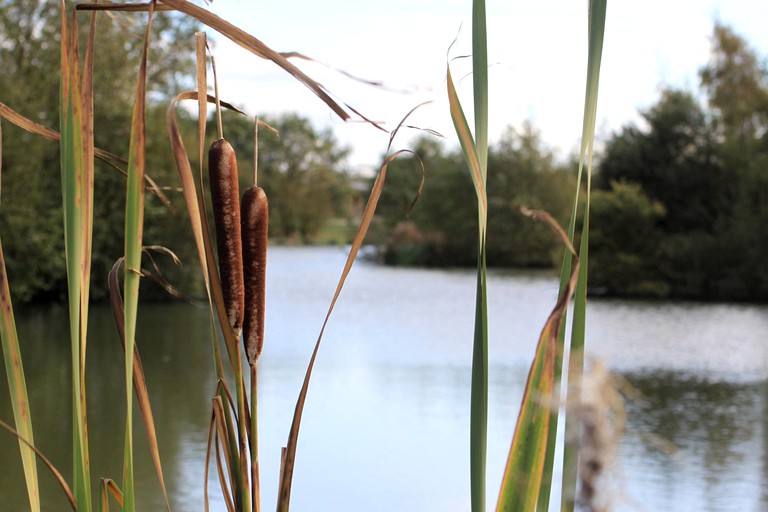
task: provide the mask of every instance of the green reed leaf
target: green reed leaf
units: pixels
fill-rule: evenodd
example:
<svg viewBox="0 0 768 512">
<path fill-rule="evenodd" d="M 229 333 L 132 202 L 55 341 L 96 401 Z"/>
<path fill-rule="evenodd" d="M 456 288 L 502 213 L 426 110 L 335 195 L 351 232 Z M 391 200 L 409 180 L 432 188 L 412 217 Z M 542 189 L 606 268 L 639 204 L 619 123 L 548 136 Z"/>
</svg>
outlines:
<svg viewBox="0 0 768 512">
<path fill-rule="evenodd" d="M 140 62 L 131 127 L 126 198 L 125 233 L 125 270 L 124 274 L 125 362 L 126 424 L 123 477 L 123 487 L 124 511 L 131 512 L 135 511 L 135 497 L 133 467 L 133 370 L 141 266 L 144 212 L 145 144 L 145 124 L 146 80 L 148 53 L 152 21 L 154 10 L 150 7 L 142 56 Z"/>
<path fill-rule="evenodd" d="M 471 510 L 475 512 L 485 511 L 486 463 L 487 456 L 488 362 L 487 286 L 486 250 L 487 196 L 486 188 L 488 143 L 488 82 L 486 13 L 484 0 L 474 0 L 473 5 L 472 23 L 473 45 L 473 78 L 475 133 L 473 137 L 462 108 L 449 69 L 447 73 L 448 96 L 450 113 L 469 169 L 478 199 L 478 239 L 477 282 L 470 407 L 470 464 Z"/>
<path fill-rule="evenodd" d="M 0 246 L 0 335 L 11 401 L 16 429 L 20 436 L 34 444 L 31 415 L 20 349 L 5 263 L 1 243 Z M 40 512 L 40 495 L 35 452 L 20 439 L 19 444 L 31 512 Z"/>
<path fill-rule="evenodd" d="M 575 293 L 574 314 L 571 331 L 569 368 L 568 375 L 568 409 L 572 411 L 580 403 L 581 381 L 583 373 L 583 356 L 585 336 L 589 225 L 589 217 L 594 137 L 601 62 L 604 37 L 607 0 L 592 0 L 590 4 L 589 19 L 588 65 L 579 171 L 579 183 L 581 183 L 582 168 L 586 164 L 586 199 L 584 207 L 580 252 L 581 268 Z M 566 414 L 561 509 L 565 512 L 573 512 L 575 505 L 578 470 L 578 455 L 577 446 L 580 428 L 577 419 L 573 414 Z M 574 227 L 578 198 L 578 194 L 574 203 Z"/>
<path fill-rule="evenodd" d="M 68 29 L 65 4 L 62 0 L 60 114 L 62 188 L 66 263 L 67 271 L 72 371 L 73 439 L 74 493 L 78 508 L 82 512 L 91 512 L 90 478 L 84 376 L 85 347 L 82 322 L 88 315 L 82 311 L 84 299 L 82 293 L 90 269 L 82 266 L 88 257 L 84 254 L 89 245 L 87 238 L 88 213 L 84 211 L 84 202 L 89 200 L 84 165 L 84 153 L 82 103 L 78 67 L 77 29 L 76 18 L 73 13 L 71 33 Z"/>
</svg>

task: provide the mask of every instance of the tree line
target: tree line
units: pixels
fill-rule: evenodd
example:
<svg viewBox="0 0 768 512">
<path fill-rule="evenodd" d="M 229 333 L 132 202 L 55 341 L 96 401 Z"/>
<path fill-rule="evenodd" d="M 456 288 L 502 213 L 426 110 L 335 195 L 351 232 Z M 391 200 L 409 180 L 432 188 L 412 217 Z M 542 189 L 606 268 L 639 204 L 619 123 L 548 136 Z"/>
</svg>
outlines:
<svg viewBox="0 0 768 512">
<path fill-rule="evenodd" d="M 590 280 L 592 293 L 638 297 L 749 300 L 768 301 L 768 267 L 762 262 L 768 248 L 768 87 L 768 73 L 764 62 L 744 39 L 727 26 L 715 24 L 710 59 L 700 70 L 698 91 L 665 88 L 656 103 L 641 113 L 642 124 L 629 124 L 609 138 L 597 158 L 590 218 Z M 459 155 L 425 139 L 414 150 L 425 166 L 428 182 L 410 218 L 404 215 L 417 188 L 419 175 L 416 156 L 393 163 L 382 200 L 380 238 L 385 262 L 447 266 L 474 265 L 475 199 Z M 489 220 L 488 263 L 495 266 L 544 267 L 559 265 L 563 249 L 544 227 L 512 213 L 515 205 L 546 209 L 565 226 L 574 188 L 576 163 L 559 164 L 529 123 L 520 130 L 509 129 L 490 150 L 488 165 Z"/>
<path fill-rule="evenodd" d="M 593 292 L 631 296 L 750 300 L 768 300 L 768 269 L 761 261 L 768 248 L 765 226 L 768 222 L 768 72 L 762 58 L 731 28 L 715 24 L 709 62 L 702 67 L 697 91 L 666 88 L 655 104 L 641 113 L 642 124 L 630 124 L 608 138 L 597 158 L 590 224 L 590 280 Z M 412 154 L 392 162 L 368 242 L 380 247 L 386 263 L 434 266 L 473 266 L 476 258 L 476 199 L 461 154 L 428 135 L 415 141 Z M 280 133 L 261 130 L 259 141 L 259 182 L 270 198 L 270 237 L 280 243 L 312 243 L 324 238 L 330 226 L 342 227 L 336 240 L 347 240 L 360 197 L 360 178 L 351 174 L 344 163 L 348 150 L 338 144 L 331 132 L 316 129 L 306 118 L 288 114 L 263 119 Z M 546 227 L 515 213 L 518 205 L 546 210 L 565 226 L 575 191 L 577 162 L 559 160 L 530 122 L 508 128 L 490 149 L 488 161 L 488 264 L 497 267 L 550 268 L 560 265 L 563 248 Z M 58 146 L 4 122 L 0 230 L 15 301 L 63 300 L 66 289 Z M 182 268 L 157 259 L 166 278 L 184 293 L 194 295 L 202 292 L 195 251 L 165 126 L 165 111 L 172 94 L 192 87 L 194 21 L 160 12 L 154 22 L 147 113 L 147 171 L 163 188 L 167 201 L 148 193 L 145 233 L 146 243 L 166 246 L 182 257 Z M 14 1 L 0 8 L 0 101 L 32 119 L 52 127 L 57 125 L 59 46 L 58 3 L 40 0 L 23 5 Z M 142 38 L 140 24 L 131 24 L 129 14 L 99 19 L 95 66 L 96 146 L 118 154 L 127 154 L 135 73 Z M 105 299 L 107 271 L 123 251 L 124 177 L 97 161 L 92 298 Z M 251 185 L 253 162 L 253 120 L 225 111 L 224 133 L 238 153 L 242 188 Z M 179 110 L 189 148 L 197 144 L 194 117 Z M 164 297 L 164 291 L 146 286 L 146 296 Z M 412 204 L 423 175 L 426 181 L 419 199 Z"/>
</svg>

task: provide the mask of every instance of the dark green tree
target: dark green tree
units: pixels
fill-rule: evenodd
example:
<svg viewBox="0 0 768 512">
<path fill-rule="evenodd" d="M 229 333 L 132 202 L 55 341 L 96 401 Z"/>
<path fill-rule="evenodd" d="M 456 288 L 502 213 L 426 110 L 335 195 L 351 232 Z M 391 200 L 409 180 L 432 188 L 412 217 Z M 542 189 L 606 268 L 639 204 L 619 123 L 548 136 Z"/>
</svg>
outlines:
<svg viewBox="0 0 768 512">
<path fill-rule="evenodd" d="M 566 225 L 575 192 L 576 181 L 569 168 L 556 162 L 554 154 L 543 144 L 540 132 L 529 122 L 524 122 L 521 130 L 509 128 L 503 133 L 499 142 L 490 148 L 488 168 L 489 220 L 488 261 L 497 266 L 528 267 L 549 267 L 561 260 L 562 244 L 547 227 L 515 212 L 514 208 L 518 205 L 545 210 L 558 220 L 561 225 Z"/>
<path fill-rule="evenodd" d="M 668 89 L 662 92 L 660 101 L 642 114 L 647 127 L 628 126 L 609 140 L 595 181 L 598 188 L 609 189 L 613 181 L 638 184 L 650 199 L 661 203 L 668 212 L 662 226 L 669 233 L 696 231 L 712 232 L 718 220 L 729 208 L 733 187 L 731 178 L 720 162 L 714 129 L 706 113 L 689 92 Z"/>
<path fill-rule="evenodd" d="M 598 195 L 599 207 L 611 212 L 597 215 L 591 225 L 598 235 L 592 238 L 593 253 L 604 254 L 591 260 L 592 285 L 605 287 L 617 293 L 641 293 L 650 276 L 653 284 L 646 293 L 656 295 L 666 287 L 671 295 L 695 298 L 753 300 L 768 300 L 768 271 L 762 261 L 768 247 L 765 227 L 768 221 L 768 71 L 749 44 L 727 27 L 715 24 L 710 61 L 701 71 L 701 84 L 708 110 L 701 106 L 690 93 L 672 90 L 664 91 L 658 103 L 643 114 L 647 127 L 628 126 L 609 140 L 596 182 L 610 194 L 616 194 L 618 190 L 607 191 L 616 182 L 638 185 L 650 201 L 660 203 L 667 214 L 658 221 L 656 231 L 637 236 L 650 247 L 639 247 L 625 242 L 623 254 L 611 248 L 611 242 L 599 234 L 610 230 L 600 222 L 610 223 L 612 216 L 621 217 L 625 208 L 619 201 Z M 634 255 L 624 266 L 623 280 L 619 257 Z M 639 263 L 653 261 L 651 268 L 638 268 Z M 635 224 L 629 224 L 626 229 L 635 230 Z"/>
<path fill-rule="evenodd" d="M 666 213 L 664 207 L 660 202 L 649 199 L 639 184 L 612 182 L 610 191 L 598 190 L 593 192 L 591 202 L 590 245 L 590 279 L 594 287 L 610 294 L 618 293 L 631 295 L 663 297 L 669 295 L 670 287 L 665 276 L 660 273 L 657 263 L 662 244 L 662 232 L 658 227 Z"/>
</svg>

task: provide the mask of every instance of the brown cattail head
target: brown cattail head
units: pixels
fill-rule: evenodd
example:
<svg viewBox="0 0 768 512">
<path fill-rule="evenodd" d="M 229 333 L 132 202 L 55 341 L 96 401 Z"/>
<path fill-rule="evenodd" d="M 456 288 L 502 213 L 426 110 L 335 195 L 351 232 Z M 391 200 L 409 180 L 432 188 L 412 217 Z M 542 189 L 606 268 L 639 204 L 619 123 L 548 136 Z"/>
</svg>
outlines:
<svg viewBox="0 0 768 512">
<path fill-rule="evenodd" d="M 250 365 L 255 365 L 263 347 L 265 308 L 265 287 L 268 232 L 268 203 L 266 195 L 262 188 L 255 186 L 247 189 L 243 194 L 241 205 L 242 213 L 242 232 L 245 285 L 245 315 L 243 327 L 243 334 L 246 352 Z"/>
<path fill-rule="evenodd" d="M 242 327 L 244 311 L 244 294 L 242 256 L 242 243 L 240 229 L 239 187 L 236 157 L 232 147 L 225 139 L 217 139 L 211 146 L 209 152 L 209 176 L 217 239 L 217 248 L 221 281 L 228 319 L 235 332 L 239 332 Z"/>
</svg>

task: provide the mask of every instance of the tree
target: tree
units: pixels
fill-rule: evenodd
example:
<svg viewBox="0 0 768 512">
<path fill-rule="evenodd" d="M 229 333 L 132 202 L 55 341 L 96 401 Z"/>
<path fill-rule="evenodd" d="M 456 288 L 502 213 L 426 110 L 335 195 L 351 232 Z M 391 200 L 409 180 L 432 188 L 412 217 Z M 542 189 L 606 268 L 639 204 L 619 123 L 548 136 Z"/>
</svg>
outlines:
<svg viewBox="0 0 768 512">
<path fill-rule="evenodd" d="M 594 289 L 600 289 L 607 293 L 662 297 L 669 294 L 671 288 L 659 270 L 657 260 L 662 242 L 662 233 L 659 229 L 659 223 L 666 214 L 664 207 L 660 202 L 651 200 L 638 184 L 612 182 L 610 191 L 597 190 L 593 193 L 591 202 L 590 243 L 590 282 Z"/>
<path fill-rule="evenodd" d="M 711 232 L 728 209 L 733 190 L 729 173 L 721 166 L 713 127 L 706 113 L 689 92 L 667 89 L 656 104 L 641 114 L 647 125 L 645 130 L 631 124 L 609 140 L 595 181 L 598 188 L 609 190 L 613 181 L 638 184 L 650 199 L 662 203 L 667 212 L 662 228 L 671 233 L 699 230 Z"/>
<path fill-rule="evenodd" d="M 768 295 L 768 274 L 763 263 L 764 254 L 768 251 L 768 239 L 764 226 L 768 225 L 768 105 L 768 70 L 764 61 L 746 41 L 727 26 L 715 24 L 710 61 L 700 72 L 702 86 L 707 94 L 708 102 L 713 111 L 720 143 L 720 153 L 723 163 L 733 177 L 734 193 L 731 199 L 732 213 L 718 232 L 718 249 L 722 255 L 720 272 L 712 278 L 713 293 L 743 299 L 767 299 Z"/>
<path fill-rule="evenodd" d="M 14 299 L 21 301 L 64 298 L 66 285 L 64 268 L 59 159 L 58 145 L 3 123 L 3 201 L 0 207 L 0 227 Z M 60 3 L 52 0 L 13 1 L 0 5 L 0 101 L 34 121 L 58 130 Z M 99 147 L 120 155 L 127 155 L 132 106 L 138 62 L 143 40 L 143 24 L 135 22 L 140 13 L 115 13 L 114 17 L 98 14 L 94 72 L 95 144 Z M 149 100 L 147 108 L 147 172 L 162 185 L 176 187 L 178 183 L 165 127 L 165 112 L 170 96 L 186 87 L 184 76 L 193 77 L 195 22 L 172 13 L 158 13 L 154 20 L 149 66 Z M 101 221 L 96 223 L 93 242 L 92 297 L 98 300 L 107 296 L 106 278 L 109 267 L 123 254 L 124 178 L 97 160 L 95 172 L 95 194 L 94 215 Z M 195 261 L 191 235 L 174 228 L 185 213 L 181 195 L 170 192 L 173 211 L 148 194 L 145 233 L 146 243 L 166 245 Z M 183 273 L 172 271 L 179 281 L 198 274 L 189 264 Z M 80 25 L 86 27 L 91 15 L 79 14 Z M 87 30 L 81 27 L 80 37 L 85 39 Z"/>
<path fill-rule="evenodd" d="M 766 148 L 766 137 L 768 130 L 768 72 L 764 63 L 746 41 L 727 26 L 717 23 L 714 28 L 710 61 L 700 72 L 701 84 L 707 95 L 709 105 L 716 114 L 717 125 L 726 147 L 733 156 L 749 154 L 756 145 Z"/>
<path fill-rule="evenodd" d="M 566 167 L 555 162 L 554 154 L 543 144 L 540 132 L 529 122 L 524 122 L 521 131 L 510 127 L 503 133 L 499 142 L 490 148 L 488 168 L 489 218 L 488 261 L 498 266 L 527 267 L 550 267 L 561 260 L 563 245 L 543 224 L 532 221 L 515 212 L 514 208 L 519 205 L 547 211 L 563 225 L 567 223 L 576 183 L 575 178 Z"/>
<path fill-rule="evenodd" d="M 608 142 L 596 183 L 607 192 L 596 194 L 597 208 L 607 211 L 598 214 L 592 224 L 597 234 L 593 236 L 592 284 L 600 283 L 617 293 L 640 293 L 651 275 L 653 283 L 663 282 L 672 296 L 748 300 L 768 299 L 768 272 L 762 262 L 768 246 L 764 225 L 768 225 L 768 125 L 768 72 L 761 60 L 744 40 L 727 27 L 715 24 L 710 61 L 700 72 L 701 84 L 709 109 L 705 110 L 689 92 L 665 90 L 658 103 L 642 114 L 647 127 L 628 126 Z M 617 231 L 612 235 L 623 241 L 619 251 L 599 224 L 624 215 L 630 206 L 609 195 L 618 193 L 616 182 L 640 186 L 636 193 L 662 205 L 667 215 L 658 219 L 654 233 L 636 237 L 647 242 L 650 247 L 634 246 Z M 638 221 L 626 223 L 633 230 L 650 224 Z M 661 288 L 655 284 L 646 293 L 656 295 Z M 624 271 L 616 264 L 619 260 L 623 261 Z"/>
</svg>

